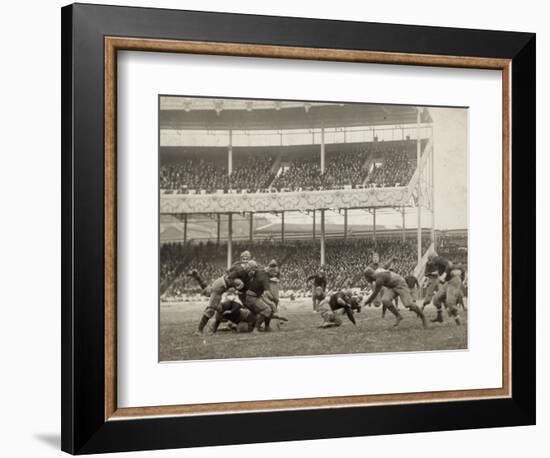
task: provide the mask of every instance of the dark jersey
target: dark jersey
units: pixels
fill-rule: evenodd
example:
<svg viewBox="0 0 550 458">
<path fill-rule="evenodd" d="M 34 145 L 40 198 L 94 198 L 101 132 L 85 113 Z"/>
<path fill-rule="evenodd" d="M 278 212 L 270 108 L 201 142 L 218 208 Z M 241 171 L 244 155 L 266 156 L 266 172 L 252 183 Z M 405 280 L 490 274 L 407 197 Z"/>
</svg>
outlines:
<svg viewBox="0 0 550 458">
<path fill-rule="evenodd" d="M 419 283 L 416 277 L 412 275 L 409 275 L 404 278 L 404 279 L 410 289 L 412 289 L 416 287 L 419 287 Z"/>
<path fill-rule="evenodd" d="M 436 256 L 436 257 L 428 261 L 425 269 L 426 275 L 434 274 L 434 273 L 440 276 L 448 271 L 448 269 L 451 263 L 447 259 L 440 256 Z"/>
<path fill-rule="evenodd" d="M 316 274 L 314 274 L 307 278 L 306 282 L 307 281 L 313 280 L 315 282 L 313 282 L 315 287 L 321 287 L 326 290 L 327 282 L 326 275 Z"/>
<path fill-rule="evenodd" d="M 241 309 L 241 305 L 239 302 L 225 298 L 220 304 L 220 306 L 222 313 L 226 312 L 234 313 Z"/>
<path fill-rule="evenodd" d="M 345 307 L 337 300 L 341 299 L 347 304 L 349 303 L 348 298 L 345 294 L 344 292 L 340 291 L 339 292 L 332 294 L 329 299 L 329 304 L 332 310 L 336 310 Z"/>
<path fill-rule="evenodd" d="M 246 314 L 243 314 L 243 309 L 241 303 L 235 300 L 228 295 L 224 295 L 220 305 L 221 310 L 217 313 L 216 318 L 216 322 L 213 329 L 215 333 L 220 322 L 225 319 L 237 324 L 246 319 Z"/>
<path fill-rule="evenodd" d="M 338 310 L 339 309 L 343 309 L 345 314 L 351 322 L 355 325 L 356 321 L 353 315 L 353 312 L 350 305 L 351 298 L 342 291 L 340 291 L 331 295 L 329 299 L 329 305 L 332 311 Z"/>
<path fill-rule="evenodd" d="M 251 291 L 257 295 L 255 296 L 261 297 L 265 290 L 269 291 L 270 287 L 270 278 L 268 274 L 265 270 L 257 270 L 254 275 L 248 282 L 247 287 L 248 291 Z"/>
<path fill-rule="evenodd" d="M 249 276 L 248 273 L 242 265 L 241 263 L 234 263 L 227 271 L 227 278 L 231 281 L 238 278 L 239 279 L 246 285 L 247 281 L 249 280 Z"/>
</svg>

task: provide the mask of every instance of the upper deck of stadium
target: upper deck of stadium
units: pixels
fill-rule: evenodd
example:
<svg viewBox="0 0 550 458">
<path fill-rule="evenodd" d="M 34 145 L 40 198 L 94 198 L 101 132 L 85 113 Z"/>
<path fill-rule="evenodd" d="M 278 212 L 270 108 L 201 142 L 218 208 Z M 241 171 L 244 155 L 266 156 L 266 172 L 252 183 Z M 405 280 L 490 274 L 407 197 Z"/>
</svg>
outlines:
<svg viewBox="0 0 550 458">
<path fill-rule="evenodd" d="M 228 194 L 349 190 L 377 188 L 410 188 L 418 162 L 428 148 L 432 120 L 428 109 L 406 106 L 346 103 L 189 98 L 162 96 L 160 100 L 160 181 L 161 195 L 166 197 L 166 211 L 183 211 L 178 195 Z M 412 192 L 394 192 L 376 200 L 391 205 L 404 205 Z M 261 195 L 253 206 L 258 210 L 265 207 L 266 211 L 283 209 L 257 204 L 265 200 Z M 368 201 L 361 201 L 356 206 L 369 206 Z M 201 204 L 210 203 L 210 199 L 201 198 Z M 209 212 L 216 209 L 207 205 Z M 231 203 L 231 198 L 221 199 Z M 199 206 L 189 208 L 197 211 Z"/>
</svg>

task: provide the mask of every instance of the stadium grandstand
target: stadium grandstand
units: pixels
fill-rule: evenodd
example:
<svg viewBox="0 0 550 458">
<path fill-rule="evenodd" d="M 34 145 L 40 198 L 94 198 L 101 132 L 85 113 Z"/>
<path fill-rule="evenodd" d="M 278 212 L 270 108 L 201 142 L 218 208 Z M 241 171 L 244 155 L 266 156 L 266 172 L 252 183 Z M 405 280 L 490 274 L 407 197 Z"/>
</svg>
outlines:
<svg viewBox="0 0 550 458">
<path fill-rule="evenodd" d="M 381 259 L 395 258 L 394 269 L 402 275 L 421 275 L 428 254 L 435 250 L 463 263 L 467 263 L 467 231 L 436 231 L 434 200 L 434 157 L 431 116 L 428 109 L 408 106 L 338 103 L 194 98 L 162 96 L 160 100 L 160 290 L 163 298 L 198 294 L 198 287 L 185 273 L 194 268 L 210 281 L 219 276 L 237 259 L 240 251 L 249 250 L 256 261 L 265 265 L 274 258 L 280 264 L 282 291 L 307 294 L 306 278 L 324 265 L 332 289 L 344 286 L 367 287 L 361 273 L 375 252 Z"/>
</svg>

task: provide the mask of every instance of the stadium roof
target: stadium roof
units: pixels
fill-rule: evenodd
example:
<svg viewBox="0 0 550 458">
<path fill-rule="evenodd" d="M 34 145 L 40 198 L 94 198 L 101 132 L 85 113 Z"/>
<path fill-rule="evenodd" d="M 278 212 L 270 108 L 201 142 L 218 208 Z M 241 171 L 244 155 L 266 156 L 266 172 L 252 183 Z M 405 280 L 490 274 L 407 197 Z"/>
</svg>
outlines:
<svg viewBox="0 0 550 458">
<path fill-rule="evenodd" d="M 379 104 L 279 101 L 194 98 L 163 96 L 161 100 L 160 113 L 160 129 L 200 130 L 265 130 L 300 129 L 345 127 L 413 124 L 417 123 L 417 107 L 401 105 L 383 105 Z M 428 109 L 423 107 L 421 113 L 421 123 L 433 122 Z"/>
</svg>

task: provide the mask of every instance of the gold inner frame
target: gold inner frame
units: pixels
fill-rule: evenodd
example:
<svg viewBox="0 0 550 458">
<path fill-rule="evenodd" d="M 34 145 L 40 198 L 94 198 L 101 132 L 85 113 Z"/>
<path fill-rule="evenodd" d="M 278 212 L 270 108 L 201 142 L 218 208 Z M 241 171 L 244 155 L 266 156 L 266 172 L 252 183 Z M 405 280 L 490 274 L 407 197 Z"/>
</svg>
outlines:
<svg viewBox="0 0 550 458">
<path fill-rule="evenodd" d="M 105 241 L 104 287 L 105 291 L 105 384 L 104 409 L 106 421 L 161 416 L 220 414 L 224 413 L 345 407 L 405 403 L 418 403 L 511 397 L 511 235 L 511 60 L 487 58 L 395 53 L 349 50 L 187 41 L 113 37 L 105 37 L 104 42 L 104 103 L 104 159 L 105 187 L 104 191 Z M 116 109 L 117 105 L 117 50 L 255 57 L 409 65 L 436 66 L 501 70 L 502 74 L 502 174 L 503 226 L 502 267 L 503 283 L 502 298 L 503 316 L 502 339 L 502 387 L 498 388 L 392 394 L 326 397 L 277 400 L 247 401 L 238 402 L 117 408 L 117 316 L 116 311 L 117 183 Z"/>
</svg>

